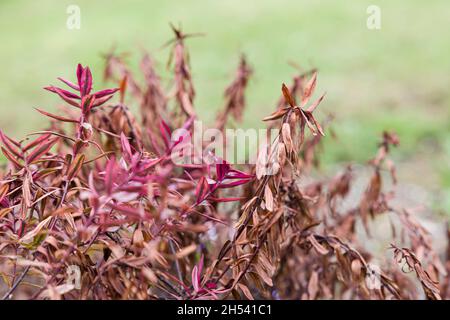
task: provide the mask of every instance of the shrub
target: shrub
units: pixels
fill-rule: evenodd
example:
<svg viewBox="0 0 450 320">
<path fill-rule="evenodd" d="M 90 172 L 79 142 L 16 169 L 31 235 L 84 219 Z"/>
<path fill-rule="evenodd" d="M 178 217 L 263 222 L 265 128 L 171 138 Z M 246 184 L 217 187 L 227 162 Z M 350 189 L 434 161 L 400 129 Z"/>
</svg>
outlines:
<svg viewBox="0 0 450 320">
<path fill-rule="evenodd" d="M 173 153 L 191 157 L 195 151 L 185 147 L 197 117 L 194 105 L 195 93 L 185 43 L 186 35 L 174 28 L 175 38 L 170 42 L 173 85 L 166 93 L 149 54 L 142 56 L 141 68 L 145 81 L 140 84 L 120 56 L 112 53 L 106 57 L 105 79 L 117 83 L 118 88 L 93 91 L 93 78 L 89 68 L 78 64 L 75 82 L 58 78 L 68 89 L 52 86 L 44 88 L 64 100 L 61 114 L 36 109 L 52 121 L 47 129 L 28 135 L 26 139 L 16 140 L 1 132 L 2 151 L 8 161 L 0 183 L 0 272 L 6 284 L 4 298 L 63 299 L 223 299 L 227 298 L 300 299 L 404 299 L 417 298 L 440 299 L 448 296 L 448 282 L 437 283 L 447 272 L 433 248 L 430 234 L 414 219 L 411 209 L 392 206 L 393 193 L 384 191 L 382 171 L 387 168 L 396 183 L 394 164 L 389 158 L 390 148 L 399 144 L 394 133 L 384 132 L 376 157 L 369 162 L 373 174 L 360 200 L 352 200 L 349 196 L 354 176 L 351 166 L 331 179 L 312 179 L 311 169 L 318 164 L 320 143 L 325 131 L 314 115 L 324 95 L 311 103 L 318 74 L 314 71 L 296 76 L 289 88 L 283 84 L 281 98 L 274 113 L 263 119 L 277 130 L 277 137 L 266 146 L 269 156 L 259 155 L 255 165 L 232 165 L 213 153 L 208 153 L 208 163 L 175 163 Z M 358 223 L 370 235 L 371 222 L 383 215 L 392 217 L 392 250 L 395 260 L 387 261 L 380 270 L 370 263 L 372 256 L 359 240 Z M 225 106 L 218 116 L 214 127 L 224 131 L 231 116 L 237 124 L 241 120 L 245 104 L 245 91 L 252 69 L 242 56 L 235 78 L 225 92 Z M 75 266 L 81 272 L 80 288 L 68 281 L 66 271 Z M 126 94 L 140 106 L 140 119 L 135 118 L 123 101 Z M 184 133 L 174 139 L 173 134 L 176 128 L 184 128 Z M 403 274 L 414 271 L 418 282 Z"/>
</svg>

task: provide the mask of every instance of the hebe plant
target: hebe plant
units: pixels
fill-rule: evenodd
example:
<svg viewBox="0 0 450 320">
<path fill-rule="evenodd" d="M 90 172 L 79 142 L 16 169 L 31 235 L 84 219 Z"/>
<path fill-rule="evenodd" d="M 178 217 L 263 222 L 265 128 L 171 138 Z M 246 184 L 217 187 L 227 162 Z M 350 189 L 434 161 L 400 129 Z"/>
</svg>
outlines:
<svg viewBox="0 0 450 320">
<path fill-rule="evenodd" d="M 89 67 L 77 66 L 75 83 L 59 78 L 68 88 L 45 87 L 65 102 L 59 115 L 36 109 L 51 120 L 48 129 L 30 134 L 24 140 L 16 140 L 1 132 L 2 151 L 9 162 L 1 173 L 0 194 L 0 271 L 3 281 L 4 298 L 47 299 L 222 299 L 230 298 L 297 299 L 400 299 L 449 297 L 448 279 L 444 278 L 449 265 L 443 266 L 432 246 L 430 234 L 416 220 L 410 208 L 398 208 L 391 204 L 394 193 L 384 191 L 382 170 L 389 169 L 395 182 L 395 168 L 388 157 L 391 147 L 398 145 L 398 137 L 385 131 L 376 156 L 370 163 L 373 174 L 361 199 L 350 206 L 341 204 L 349 197 L 354 174 L 350 166 L 331 179 L 303 180 L 319 162 L 318 149 L 325 131 L 313 115 L 324 96 L 312 102 L 317 76 L 315 70 L 295 76 L 291 86 L 282 85 L 282 97 L 274 113 L 265 118 L 280 134 L 268 145 L 269 161 L 258 160 L 256 165 L 231 165 L 213 154 L 211 163 L 178 165 L 171 160 L 171 153 L 184 142 L 184 135 L 173 141 L 171 132 L 181 127 L 190 132 L 197 116 L 194 104 L 195 92 L 185 45 L 186 35 L 174 28 L 175 37 L 169 44 L 172 48 L 169 64 L 173 73 L 172 87 L 164 90 L 151 57 L 146 53 L 140 63 L 145 83 L 137 81 L 121 56 L 111 53 L 106 58 L 105 79 L 117 83 L 118 88 L 93 91 L 93 78 Z M 385 262 L 377 275 L 371 263 L 372 256 L 359 240 L 357 225 L 361 223 L 369 236 L 371 220 L 383 215 L 391 216 L 393 233 L 392 248 L 395 259 Z M 235 78 L 225 92 L 225 106 L 218 116 L 214 127 L 224 130 L 231 115 L 237 123 L 241 120 L 245 105 L 245 90 L 253 70 L 242 56 Z M 80 269 L 80 289 L 67 282 L 66 269 L 75 266 Z M 140 119 L 135 118 L 124 103 L 126 96 L 140 107 Z M 413 271 L 417 281 L 404 274 Z"/>
</svg>

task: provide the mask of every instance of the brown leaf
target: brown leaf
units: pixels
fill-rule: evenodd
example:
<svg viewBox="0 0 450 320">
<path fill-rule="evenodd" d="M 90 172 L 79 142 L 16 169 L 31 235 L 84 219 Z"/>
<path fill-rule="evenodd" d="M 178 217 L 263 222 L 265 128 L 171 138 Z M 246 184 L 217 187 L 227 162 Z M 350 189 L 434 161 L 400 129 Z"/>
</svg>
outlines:
<svg viewBox="0 0 450 320">
<path fill-rule="evenodd" d="M 283 83 L 282 86 L 282 92 L 284 96 L 286 103 L 288 103 L 292 109 L 295 105 L 295 101 L 291 95 L 289 90 L 287 86 Z"/>
<path fill-rule="evenodd" d="M 273 211 L 274 207 L 274 201 L 272 192 L 269 186 L 267 185 L 266 185 L 264 193 L 264 198 L 266 209 L 269 211 Z"/>
<path fill-rule="evenodd" d="M 238 284 L 237 285 L 237 286 L 249 300 L 254 300 L 254 299 L 248 287 L 245 285 L 241 283 L 240 283 Z"/>
<path fill-rule="evenodd" d="M 1 202 L 8 192 L 9 190 L 9 185 L 6 183 L 0 185 L 0 202 Z"/>
<path fill-rule="evenodd" d="M 270 115 L 264 118 L 263 117 L 263 121 L 267 121 L 274 120 L 278 119 L 282 117 L 288 112 L 290 108 L 288 107 L 277 110 Z"/>
<path fill-rule="evenodd" d="M 329 252 L 329 250 L 327 249 L 318 242 L 313 234 L 312 234 L 308 236 L 309 243 L 310 242 L 318 253 L 322 255 L 327 255 Z"/>
<path fill-rule="evenodd" d="M 31 240 L 37 235 L 41 232 L 41 230 L 47 226 L 52 218 L 54 217 L 50 216 L 49 216 L 38 224 L 37 224 L 35 228 L 24 235 L 20 240 L 21 243 L 25 243 Z"/>
<path fill-rule="evenodd" d="M 315 90 L 317 77 L 317 72 L 314 72 L 314 73 L 311 78 L 306 85 L 303 93 L 302 102 L 302 106 L 306 105 L 306 104 Z"/>
<path fill-rule="evenodd" d="M 310 300 L 314 300 L 317 296 L 318 291 L 319 289 L 318 282 L 318 273 L 315 271 L 313 271 L 310 277 L 310 279 L 308 285 L 308 290 L 309 298 Z"/>
</svg>

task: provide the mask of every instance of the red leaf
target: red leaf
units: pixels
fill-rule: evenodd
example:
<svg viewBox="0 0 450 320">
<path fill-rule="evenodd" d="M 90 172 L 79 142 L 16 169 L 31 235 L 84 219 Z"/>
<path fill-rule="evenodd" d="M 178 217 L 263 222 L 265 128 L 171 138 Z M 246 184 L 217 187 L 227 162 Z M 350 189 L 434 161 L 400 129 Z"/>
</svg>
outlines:
<svg viewBox="0 0 450 320">
<path fill-rule="evenodd" d="M 200 291 L 201 287 L 201 278 L 204 260 L 204 256 L 202 254 L 200 261 L 198 265 L 195 265 L 193 269 L 192 270 L 191 281 L 192 279 L 192 284 L 196 293 Z"/>
<path fill-rule="evenodd" d="M 196 293 L 200 290 L 200 286 L 197 280 L 199 274 L 197 265 L 192 269 L 191 282 L 192 280 L 192 285 L 194 289 L 195 294 Z"/>
<path fill-rule="evenodd" d="M 92 104 L 91 108 L 94 108 L 99 106 L 105 103 L 113 97 L 112 94 L 111 96 L 107 96 L 99 99 L 96 99 L 94 103 Z"/>
<path fill-rule="evenodd" d="M 131 162 L 132 154 L 132 152 L 130 144 L 128 140 L 128 139 L 122 131 L 121 136 L 121 142 L 122 152 L 126 161 Z"/>
<path fill-rule="evenodd" d="M 141 212 L 139 208 L 132 207 L 127 205 L 118 205 L 110 203 L 107 205 L 112 209 L 121 213 L 125 215 L 137 218 L 142 218 Z"/>
<path fill-rule="evenodd" d="M 206 197 L 209 192 L 209 185 L 206 178 L 203 175 L 200 179 L 196 188 L 196 192 L 197 204 L 202 202 Z"/>
<path fill-rule="evenodd" d="M 84 69 L 81 64 L 78 64 L 77 69 L 77 73 L 76 71 L 78 83 L 79 88 L 81 88 L 81 84 L 83 71 Z"/>
<path fill-rule="evenodd" d="M 119 88 L 116 88 L 112 89 L 107 89 L 99 91 L 93 94 L 96 98 L 97 99 L 114 94 L 116 92 L 120 89 Z"/>
<path fill-rule="evenodd" d="M 67 172 L 67 178 L 69 181 L 73 179 L 78 173 L 82 167 L 83 164 L 85 159 L 85 155 L 83 154 L 77 154 L 77 155 L 70 165 Z"/>
<path fill-rule="evenodd" d="M 83 97 L 81 102 L 82 110 L 83 114 L 87 115 L 93 107 L 94 103 L 95 105 L 96 100 L 95 96 L 92 96 L 88 95 Z"/>
<path fill-rule="evenodd" d="M 222 181 L 226 175 L 227 175 L 231 168 L 229 164 L 224 161 L 224 163 L 222 163 L 216 164 L 216 166 L 217 180 Z"/>
<path fill-rule="evenodd" d="M 167 147 L 169 147 L 170 142 L 169 144 L 171 133 L 171 131 L 169 127 L 165 121 L 163 120 L 161 120 L 160 125 L 160 129 L 161 135 L 163 139 L 166 146 Z"/>
<path fill-rule="evenodd" d="M 78 123 L 79 121 L 75 119 L 72 119 L 63 117 L 49 113 L 45 111 L 41 110 L 37 108 L 35 108 L 38 112 L 48 117 L 64 122 Z"/>
<path fill-rule="evenodd" d="M 23 149 L 24 153 L 25 152 L 39 144 L 43 141 L 49 138 L 52 135 L 49 133 L 47 133 L 37 138 L 33 141 L 26 145 Z"/>
<path fill-rule="evenodd" d="M 81 81 L 79 85 L 81 90 L 81 95 L 84 96 L 89 94 L 92 88 L 92 75 L 90 70 L 89 67 L 85 67 L 81 76 Z"/>
<path fill-rule="evenodd" d="M 4 135 L 7 140 L 11 143 L 15 145 L 15 146 L 20 148 L 21 144 L 15 140 L 10 137 L 6 135 Z"/>
<path fill-rule="evenodd" d="M 79 99 L 81 98 L 77 95 L 73 93 L 63 89 L 52 86 L 47 86 L 49 87 L 44 87 L 45 90 L 55 93 L 58 93 L 58 91 L 66 97 L 72 99 Z"/>
<path fill-rule="evenodd" d="M 115 171 L 114 170 L 116 166 L 115 165 L 115 159 L 113 156 L 107 163 L 105 171 L 105 176 L 104 181 L 105 179 L 105 185 L 108 196 L 112 194 L 112 192 L 114 180 Z"/>
<path fill-rule="evenodd" d="M 8 137 L 0 130 L 0 139 L 3 143 L 6 149 L 11 153 L 17 157 L 23 159 L 23 157 L 17 149 L 13 146 L 12 139 L 11 139 Z"/>
<path fill-rule="evenodd" d="M 248 179 L 243 179 L 241 180 L 235 181 L 228 183 L 224 183 L 219 185 L 219 188 L 230 188 L 238 186 L 246 183 L 252 180 Z"/>
<path fill-rule="evenodd" d="M 241 171 L 239 170 L 233 169 L 228 173 L 227 178 L 228 179 L 250 179 L 254 178 L 254 175 L 251 175 Z"/>
<path fill-rule="evenodd" d="M 80 90 L 79 86 L 63 78 L 59 77 L 57 79 L 61 81 L 73 89 L 77 91 L 79 91 Z"/>
<path fill-rule="evenodd" d="M 20 170 L 23 166 L 23 165 L 19 163 L 11 153 L 3 147 L 1 147 L 1 149 L 6 158 L 12 163 L 17 170 Z"/>
<path fill-rule="evenodd" d="M 80 108 L 80 104 L 75 101 L 72 100 L 63 93 L 59 88 L 53 87 L 48 87 L 47 87 L 43 89 L 45 89 L 55 93 L 57 94 L 65 101 L 69 104 L 76 107 Z M 52 89 L 50 90 L 49 88 L 50 88 Z"/>
<path fill-rule="evenodd" d="M 49 142 L 43 143 L 34 149 L 26 159 L 26 160 L 28 164 L 32 163 L 40 158 L 50 150 L 52 146 L 56 143 L 59 138 L 57 137 L 52 139 Z"/>
</svg>

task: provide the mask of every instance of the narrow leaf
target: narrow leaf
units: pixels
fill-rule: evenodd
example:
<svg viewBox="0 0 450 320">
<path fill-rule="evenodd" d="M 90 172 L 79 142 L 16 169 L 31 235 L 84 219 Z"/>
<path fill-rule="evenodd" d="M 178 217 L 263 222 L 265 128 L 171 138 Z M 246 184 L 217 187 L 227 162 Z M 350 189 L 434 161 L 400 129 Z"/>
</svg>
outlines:
<svg viewBox="0 0 450 320">
<path fill-rule="evenodd" d="M 32 163 L 37 160 L 48 152 L 54 144 L 58 141 L 58 137 L 51 139 L 49 142 L 43 143 L 34 149 L 26 159 L 28 164 Z"/>
<path fill-rule="evenodd" d="M 206 178 L 203 175 L 200 179 L 196 188 L 196 194 L 197 204 L 202 202 L 205 198 L 207 195 L 209 191 L 209 185 Z"/>
<path fill-rule="evenodd" d="M 35 108 L 38 112 L 48 117 L 64 122 L 78 123 L 78 120 L 74 119 L 67 118 L 50 113 L 37 108 Z"/>
<path fill-rule="evenodd" d="M 6 158 L 12 163 L 17 170 L 20 170 L 23 166 L 23 165 L 19 163 L 13 155 L 3 147 L 1 147 L 1 149 Z"/>
<path fill-rule="evenodd" d="M 3 143 L 3 144 L 8 151 L 17 157 L 23 159 L 23 157 L 20 153 L 14 146 L 11 142 L 12 139 L 11 139 L 8 137 L 0 130 L 0 139 Z"/>
<path fill-rule="evenodd" d="M 37 138 L 28 144 L 23 148 L 24 153 L 25 152 L 39 144 L 43 141 L 47 140 L 52 135 L 49 133 L 45 133 L 45 134 Z"/>
<path fill-rule="evenodd" d="M 287 86 L 283 83 L 282 86 L 282 92 L 286 102 L 287 103 L 292 107 L 296 106 L 295 105 L 295 102 Z"/>
<path fill-rule="evenodd" d="M 113 89 L 107 89 L 99 91 L 93 94 L 97 99 L 114 94 L 116 92 L 120 89 L 119 88 L 115 88 Z"/>
<path fill-rule="evenodd" d="M 55 93 L 59 94 L 59 93 L 64 95 L 66 97 L 72 99 L 79 99 L 81 98 L 77 95 L 73 93 L 68 91 L 61 88 L 59 88 L 52 86 L 47 86 L 49 87 L 44 87 L 45 90 Z"/>
<path fill-rule="evenodd" d="M 84 154 L 77 154 L 77 155 L 69 167 L 67 173 L 67 178 L 69 181 L 71 180 L 77 175 L 81 168 L 84 162 L 85 156 Z"/>
<path fill-rule="evenodd" d="M 57 79 L 69 86 L 71 88 L 77 91 L 81 90 L 80 89 L 79 86 L 61 77 L 58 77 Z"/>
</svg>

